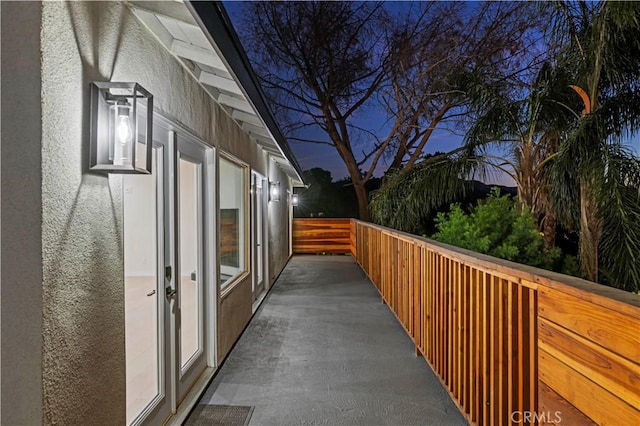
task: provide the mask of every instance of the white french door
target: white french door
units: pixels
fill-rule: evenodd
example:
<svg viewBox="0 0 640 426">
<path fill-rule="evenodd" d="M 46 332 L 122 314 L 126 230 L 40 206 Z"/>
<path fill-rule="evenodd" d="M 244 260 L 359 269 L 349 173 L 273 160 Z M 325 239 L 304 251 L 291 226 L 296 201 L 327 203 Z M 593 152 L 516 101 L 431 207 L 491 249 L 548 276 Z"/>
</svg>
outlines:
<svg viewBox="0 0 640 426">
<path fill-rule="evenodd" d="M 127 424 L 162 424 L 173 414 L 192 386 L 208 365 L 206 360 L 215 360 L 214 346 L 210 345 L 215 327 L 211 311 L 215 306 L 215 292 L 212 263 L 206 259 L 213 259 L 213 227 L 207 218 L 213 218 L 213 156 L 211 151 L 192 137 L 174 131 L 170 125 L 154 126 L 153 166 L 151 175 L 131 175 L 123 177 L 125 294 L 125 326 L 127 377 Z"/>
</svg>

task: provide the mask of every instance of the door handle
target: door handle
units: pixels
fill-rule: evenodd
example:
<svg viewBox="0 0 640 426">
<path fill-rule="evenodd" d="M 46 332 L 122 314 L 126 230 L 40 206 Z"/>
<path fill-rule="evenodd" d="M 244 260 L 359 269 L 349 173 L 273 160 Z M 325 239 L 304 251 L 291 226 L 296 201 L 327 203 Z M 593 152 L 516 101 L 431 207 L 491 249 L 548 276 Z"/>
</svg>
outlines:
<svg viewBox="0 0 640 426">
<path fill-rule="evenodd" d="M 166 290 L 166 297 L 170 299 L 171 298 L 172 298 L 176 295 L 177 291 L 174 289 L 170 287 L 168 287 L 164 290 Z"/>
<path fill-rule="evenodd" d="M 147 293 L 147 296 L 151 296 L 155 294 L 156 294 L 156 290 L 152 290 L 151 292 Z"/>
</svg>

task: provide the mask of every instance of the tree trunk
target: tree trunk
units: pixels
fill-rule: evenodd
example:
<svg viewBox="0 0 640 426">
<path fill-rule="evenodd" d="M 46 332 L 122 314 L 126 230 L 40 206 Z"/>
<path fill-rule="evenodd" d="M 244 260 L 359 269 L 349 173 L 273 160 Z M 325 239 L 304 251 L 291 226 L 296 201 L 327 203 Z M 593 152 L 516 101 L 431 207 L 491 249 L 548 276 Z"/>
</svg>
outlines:
<svg viewBox="0 0 640 426">
<path fill-rule="evenodd" d="M 580 266 L 585 278 L 593 282 L 597 282 L 598 276 L 598 247 L 602 231 L 602 225 L 597 215 L 597 208 L 592 186 L 585 178 L 580 180 L 580 226 L 579 249 Z"/>
<path fill-rule="evenodd" d="M 541 178 L 539 177 L 535 180 L 541 182 L 542 187 L 539 192 L 538 198 L 535 203 L 534 211 L 539 222 L 539 229 L 542 233 L 545 246 L 545 249 L 550 250 L 555 246 L 556 240 L 556 228 L 558 221 L 549 192 L 549 186 L 546 178 Z"/>
<path fill-rule="evenodd" d="M 353 181 L 354 190 L 355 190 L 358 202 L 359 212 L 359 217 L 361 220 L 369 222 L 370 220 L 368 208 L 368 196 L 366 188 L 364 183 L 360 182 Z"/>
<path fill-rule="evenodd" d="M 557 217 L 549 210 L 545 214 L 542 220 L 542 229 L 544 244 L 546 249 L 549 250 L 555 246 Z"/>
</svg>

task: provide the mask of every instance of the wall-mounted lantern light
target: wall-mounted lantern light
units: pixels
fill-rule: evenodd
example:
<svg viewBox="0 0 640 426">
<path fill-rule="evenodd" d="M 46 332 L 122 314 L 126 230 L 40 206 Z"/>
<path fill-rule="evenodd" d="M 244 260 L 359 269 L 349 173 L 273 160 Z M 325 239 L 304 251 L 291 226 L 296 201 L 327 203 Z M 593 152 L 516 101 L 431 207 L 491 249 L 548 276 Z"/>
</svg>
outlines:
<svg viewBox="0 0 640 426">
<path fill-rule="evenodd" d="M 299 202 L 299 198 L 298 194 L 292 194 L 292 206 L 298 206 Z"/>
<path fill-rule="evenodd" d="M 280 183 L 279 181 L 277 182 L 271 182 L 270 184 L 269 197 L 269 201 L 280 201 Z"/>
<path fill-rule="evenodd" d="M 146 90 L 136 83 L 102 82 L 92 82 L 90 86 L 91 94 L 90 143 L 90 171 L 102 171 L 111 173 L 144 174 L 151 174 L 151 165 L 153 101 L 153 96 Z"/>
</svg>

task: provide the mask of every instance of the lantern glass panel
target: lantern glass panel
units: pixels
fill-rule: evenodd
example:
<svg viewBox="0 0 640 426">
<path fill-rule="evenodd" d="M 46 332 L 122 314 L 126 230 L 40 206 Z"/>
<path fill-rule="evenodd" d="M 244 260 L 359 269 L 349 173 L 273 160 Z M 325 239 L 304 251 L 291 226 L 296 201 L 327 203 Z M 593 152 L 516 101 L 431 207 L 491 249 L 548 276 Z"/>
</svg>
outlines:
<svg viewBox="0 0 640 426">
<path fill-rule="evenodd" d="M 147 149 L 147 145 L 150 145 L 151 135 L 147 134 L 150 130 L 149 123 L 151 120 L 148 114 L 153 112 L 149 109 L 147 99 L 138 91 L 136 97 L 137 101 L 136 122 L 137 129 L 136 130 L 137 139 L 135 145 L 135 168 L 139 170 L 147 170 L 150 159 L 148 156 L 150 151 Z"/>
</svg>

